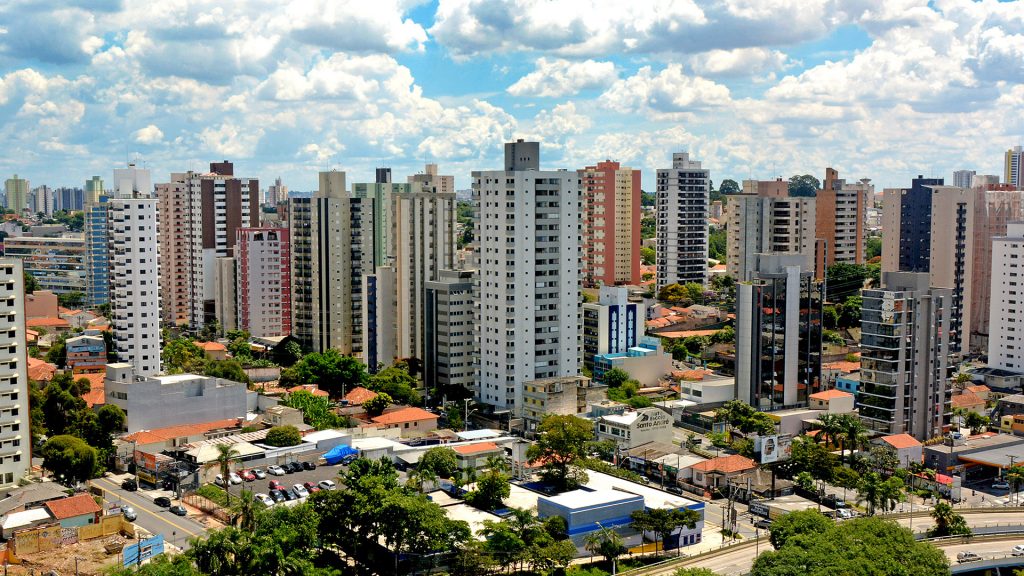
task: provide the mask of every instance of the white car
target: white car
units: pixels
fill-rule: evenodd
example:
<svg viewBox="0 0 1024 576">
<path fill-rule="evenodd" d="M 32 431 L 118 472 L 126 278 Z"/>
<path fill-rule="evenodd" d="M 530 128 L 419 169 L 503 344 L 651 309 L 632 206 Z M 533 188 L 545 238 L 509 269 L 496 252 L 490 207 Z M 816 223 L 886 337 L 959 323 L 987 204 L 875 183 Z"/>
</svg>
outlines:
<svg viewBox="0 0 1024 576">
<path fill-rule="evenodd" d="M 229 480 L 231 484 L 236 485 L 241 484 L 243 481 L 241 477 L 236 473 L 232 472 L 229 476 Z"/>
<path fill-rule="evenodd" d="M 308 490 L 301 484 L 295 484 L 292 489 L 295 495 L 299 498 L 305 498 L 309 496 Z"/>
<path fill-rule="evenodd" d="M 322 489 L 320 490 L 331 491 L 336 490 L 336 485 L 333 481 L 329 480 L 323 480 L 318 483 L 318 486 Z"/>
<path fill-rule="evenodd" d="M 1024 556 L 1024 545 L 1016 545 L 1012 548 L 1011 552 L 1012 556 Z"/>
<path fill-rule="evenodd" d="M 1008 482 L 1004 480 L 996 480 L 992 485 L 992 489 L 1009 489 L 1010 487 Z"/>
<path fill-rule="evenodd" d="M 270 507 L 274 505 L 274 500 L 269 497 L 269 495 L 262 493 L 257 493 L 254 497 L 256 501 L 260 502 L 266 506 Z"/>
<path fill-rule="evenodd" d="M 123 516 L 127 521 L 132 522 L 137 519 L 137 514 L 135 510 L 130 506 L 126 506 L 122 508 L 122 512 Z"/>
<path fill-rule="evenodd" d="M 281 476 L 285 475 L 285 471 L 281 467 L 277 465 L 272 465 L 267 468 L 267 472 L 272 475 Z"/>
<path fill-rule="evenodd" d="M 214 480 L 214 484 L 218 486 L 225 487 L 226 483 L 223 476 L 221 474 L 217 474 Z"/>
<path fill-rule="evenodd" d="M 856 514 L 853 510 L 847 509 L 836 509 L 836 517 L 839 519 L 850 519 L 855 518 Z"/>
</svg>

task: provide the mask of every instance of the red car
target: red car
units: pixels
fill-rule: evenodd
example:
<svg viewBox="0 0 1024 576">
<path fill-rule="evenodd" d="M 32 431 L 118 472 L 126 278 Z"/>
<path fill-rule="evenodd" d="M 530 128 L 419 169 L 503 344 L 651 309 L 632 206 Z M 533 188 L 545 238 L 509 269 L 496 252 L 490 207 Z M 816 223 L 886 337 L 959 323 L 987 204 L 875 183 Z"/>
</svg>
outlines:
<svg viewBox="0 0 1024 576">
<path fill-rule="evenodd" d="M 307 489 L 308 492 L 312 494 L 312 493 L 320 491 L 319 487 L 316 483 L 312 482 L 306 482 L 302 485 Z"/>
<path fill-rule="evenodd" d="M 271 491 L 276 490 L 286 490 L 286 488 L 283 484 L 276 480 L 270 480 L 268 487 Z"/>
<path fill-rule="evenodd" d="M 256 477 L 252 470 L 245 470 L 241 472 L 240 471 L 240 475 L 244 481 L 249 482 L 255 481 Z"/>
</svg>

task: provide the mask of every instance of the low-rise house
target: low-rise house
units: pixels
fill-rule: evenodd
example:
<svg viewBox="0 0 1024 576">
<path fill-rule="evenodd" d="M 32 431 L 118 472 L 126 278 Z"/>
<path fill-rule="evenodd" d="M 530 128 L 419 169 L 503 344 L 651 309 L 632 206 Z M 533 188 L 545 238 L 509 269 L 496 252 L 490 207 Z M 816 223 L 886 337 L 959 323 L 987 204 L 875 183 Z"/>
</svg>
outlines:
<svg viewBox="0 0 1024 576">
<path fill-rule="evenodd" d="M 980 399 L 984 401 L 988 401 L 991 393 L 991 389 L 985 385 L 981 384 L 979 385 L 971 385 L 967 386 L 964 390 L 976 394 Z"/>
<path fill-rule="evenodd" d="M 883 436 L 875 440 L 875 444 L 889 449 L 894 455 L 899 463 L 899 467 L 908 467 L 914 463 L 921 463 L 923 458 L 923 444 L 911 435 L 904 433 Z"/>
<path fill-rule="evenodd" d="M 504 456 L 504 449 L 492 442 L 481 442 L 481 443 L 457 445 L 452 447 L 457 456 L 459 469 L 465 473 L 469 470 L 481 470 L 486 468 L 488 459 L 492 457 L 496 457 L 500 458 Z"/>
<path fill-rule="evenodd" d="M 226 360 L 228 357 L 228 352 L 226 346 L 218 342 L 210 341 L 208 342 L 197 342 L 196 345 L 201 348 L 209 359 L 214 360 Z"/>
<path fill-rule="evenodd" d="M 532 435 L 543 418 L 548 414 L 567 415 L 576 415 L 585 413 L 589 404 L 607 399 L 607 387 L 594 384 L 586 376 L 565 376 L 529 381 L 524 384 L 522 414 L 526 433 Z"/>
<path fill-rule="evenodd" d="M 103 336 L 98 335 L 82 335 L 65 340 L 67 365 L 76 374 L 85 373 L 104 372 L 107 363 L 106 348 Z"/>
<path fill-rule="evenodd" d="M 757 468 L 757 463 L 751 459 L 740 455 L 729 455 L 711 459 L 695 464 L 689 468 L 691 481 L 695 485 L 710 490 L 726 486 L 730 481 L 735 479 L 741 475 Z"/>
<path fill-rule="evenodd" d="M 825 410 L 831 413 L 852 413 L 855 408 L 855 398 L 853 394 L 839 390 L 833 389 L 814 393 L 809 396 L 809 407 L 818 410 Z"/>
<path fill-rule="evenodd" d="M 98 523 L 101 515 L 102 509 L 91 494 L 83 493 L 59 500 L 52 500 L 45 503 L 45 507 L 53 518 L 60 523 L 62 528 L 71 528 Z"/>
<path fill-rule="evenodd" d="M 360 406 L 367 401 L 376 397 L 377 393 L 361 386 L 358 386 L 348 391 L 342 399 L 342 405 Z"/>
<path fill-rule="evenodd" d="M 717 374 L 707 370 L 682 370 L 672 372 L 673 379 L 677 380 L 681 399 L 690 401 L 699 404 L 712 404 L 723 403 L 735 399 L 735 377 Z"/>
<path fill-rule="evenodd" d="M 438 415 L 416 407 L 392 407 L 379 416 L 370 418 L 371 423 L 380 428 L 389 429 L 395 428 L 400 429 L 402 437 L 411 436 L 416 436 L 431 432 L 437 429 Z"/>
<path fill-rule="evenodd" d="M 329 392 L 322 390 L 315 384 L 307 384 L 303 385 L 298 385 L 286 390 L 289 394 L 301 391 L 310 392 L 313 396 L 329 398 Z"/>
<path fill-rule="evenodd" d="M 974 412 L 978 414 L 985 414 L 986 403 L 983 399 L 973 392 L 965 389 L 958 394 L 951 396 L 951 405 L 954 410 L 961 410 L 969 412 Z"/>
<path fill-rule="evenodd" d="M 39 317 L 26 320 L 26 328 L 35 329 L 43 329 L 52 334 L 63 334 L 70 331 L 70 325 L 68 321 L 58 317 Z"/>
<path fill-rule="evenodd" d="M 59 316 L 58 296 L 50 290 L 37 290 L 32 293 L 25 295 L 25 315 L 26 319 L 55 317 Z"/>
<path fill-rule="evenodd" d="M 265 424 L 272 427 L 289 425 L 298 427 L 303 425 L 303 412 L 298 409 L 280 405 L 276 405 L 267 408 L 264 412 L 263 419 Z"/>
<path fill-rule="evenodd" d="M 52 380 L 57 370 L 57 366 L 40 359 L 28 357 L 27 361 L 28 365 L 28 369 L 27 374 L 29 379 L 44 384 Z"/>
</svg>

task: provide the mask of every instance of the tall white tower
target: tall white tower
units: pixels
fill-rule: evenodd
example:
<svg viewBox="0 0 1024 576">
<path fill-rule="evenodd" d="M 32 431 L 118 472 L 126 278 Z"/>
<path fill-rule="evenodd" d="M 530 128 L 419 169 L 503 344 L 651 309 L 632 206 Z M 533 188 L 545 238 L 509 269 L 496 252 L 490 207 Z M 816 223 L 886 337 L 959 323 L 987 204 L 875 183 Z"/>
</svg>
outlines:
<svg viewBox="0 0 1024 576">
<path fill-rule="evenodd" d="M 658 289 L 673 283 L 683 284 L 692 282 L 704 285 L 707 279 L 708 239 L 708 211 L 710 180 L 709 170 L 701 167 L 701 162 L 690 159 L 688 153 L 673 153 L 673 168 L 657 169 L 657 225 L 656 229 L 657 247 L 657 270 L 656 285 Z"/>
<path fill-rule="evenodd" d="M 29 417 L 25 317 L 24 308 L 24 287 L 22 261 L 16 258 L 0 258 L 0 365 L 5 366 L 4 375 L 0 380 L 0 488 L 14 487 L 26 474 L 30 465 L 31 451 Z"/>
</svg>

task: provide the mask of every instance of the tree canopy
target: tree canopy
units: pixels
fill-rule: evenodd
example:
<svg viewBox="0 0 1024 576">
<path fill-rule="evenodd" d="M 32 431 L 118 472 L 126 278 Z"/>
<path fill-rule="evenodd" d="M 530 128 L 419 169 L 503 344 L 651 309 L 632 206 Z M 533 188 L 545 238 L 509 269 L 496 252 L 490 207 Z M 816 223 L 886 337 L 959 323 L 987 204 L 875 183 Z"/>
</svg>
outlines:
<svg viewBox="0 0 1024 576">
<path fill-rule="evenodd" d="M 315 384 L 322 390 L 326 391 L 333 396 L 342 396 L 344 391 L 350 390 L 354 387 L 365 385 L 369 377 L 366 368 L 357 358 L 345 356 L 336 350 L 331 349 L 321 353 L 311 353 L 304 356 L 296 364 L 282 371 L 281 382 L 283 386 L 293 386 L 303 384 Z"/>
<path fill-rule="evenodd" d="M 318 430 L 347 427 L 348 422 L 347 418 L 338 415 L 330 409 L 330 404 L 327 398 L 314 395 L 306 390 L 299 390 L 286 396 L 281 400 L 281 405 L 298 409 L 303 412 L 303 421 Z"/>
<path fill-rule="evenodd" d="M 815 197 L 817 192 L 820 188 L 820 181 L 812 175 L 808 174 L 802 175 L 795 175 L 790 178 L 788 187 L 789 195 L 793 197 Z"/>
<path fill-rule="evenodd" d="M 542 477 L 547 481 L 552 483 L 561 491 L 574 489 L 586 481 L 587 476 L 581 465 L 587 456 L 586 445 L 593 437 L 593 422 L 571 415 L 557 415 L 551 414 L 544 417 L 537 429 L 537 442 L 528 448 L 527 455 L 532 463 L 540 463 L 542 470 Z"/>
<path fill-rule="evenodd" d="M 50 438 L 43 444 L 41 451 L 43 458 L 43 467 L 48 470 L 65 484 L 70 485 L 90 479 L 97 473 L 97 451 L 81 439 L 70 435 L 58 435 Z"/>
<path fill-rule="evenodd" d="M 447 479 L 452 477 L 458 470 L 458 458 L 456 452 L 450 448 L 441 446 L 437 446 L 429 449 L 422 455 L 416 467 L 420 472 L 432 474 L 434 476 Z"/>
<path fill-rule="evenodd" d="M 274 426 L 269 430 L 265 438 L 265 443 L 271 446 L 280 447 L 294 446 L 302 443 L 302 437 L 300 431 L 294 426 L 290 425 Z"/>
<path fill-rule="evenodd" d="M 395 403 L 416 405 L 422 402 L 420 395 L 415 389 L 416 381 L 405 368 L 397 366 L 390 366 L 368 377 L 366 387 L 373 391 L 387 394 Z"/>
</svg>

